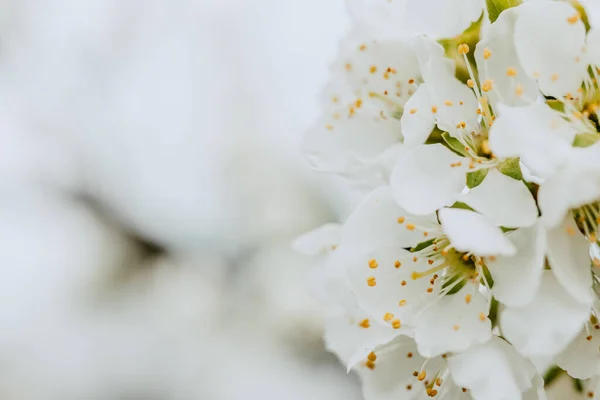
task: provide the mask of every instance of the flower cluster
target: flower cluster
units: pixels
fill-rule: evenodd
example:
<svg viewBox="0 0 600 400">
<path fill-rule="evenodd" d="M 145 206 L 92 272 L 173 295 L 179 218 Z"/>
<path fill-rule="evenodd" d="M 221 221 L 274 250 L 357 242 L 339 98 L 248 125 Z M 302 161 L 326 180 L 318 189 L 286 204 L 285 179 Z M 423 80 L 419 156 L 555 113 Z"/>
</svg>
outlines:
<svg viewBox="0 0 600 400">
<path fill-rule="evenodd" d="M 574 0 L 348 0 L 355 25 L 342 44 L 321 99 L 323 114 L 306 136 L 303 146 L 316 169 L 339 174 L 370 189 L 364 200 L 342 225 L 329 224 L 298 239 L 295 248 L 319 259 L 321 292 L 329 316 L 325 337 L 328 348 L 361 377 L 366 400 L 443 398 L 495 400 L 545 399 L 544 374 L 548 369 L 568 372 L 588 398 L 600 399 L 600 389 L 594 386 L 600 371 L 600 216 L 600 29 L 594 28 L 592 10 Z"/>
</svg>

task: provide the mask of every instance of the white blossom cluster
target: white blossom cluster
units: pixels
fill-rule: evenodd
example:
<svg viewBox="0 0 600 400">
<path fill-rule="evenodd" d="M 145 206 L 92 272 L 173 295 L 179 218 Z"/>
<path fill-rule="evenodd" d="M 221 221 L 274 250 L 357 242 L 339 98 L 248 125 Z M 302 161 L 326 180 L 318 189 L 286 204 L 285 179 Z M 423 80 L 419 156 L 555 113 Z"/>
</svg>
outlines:
<svg viewBox="0 0 600 400">
<path fill-rule="evenodd" d="M 304 146 L 312 165 L 319 170 L 339 174 L 368 188 L 370 192 L 343 224 L 328 224 L 296 240 L 295 248 L 318 259 L 320 292 L 329 317 L 325 338 L 328 348 L 361 377 L 366 400 L 442 398 L 491 400 L 546 399 L 545 386 L 556 372 L 568 374 L 584 397 L 600 399 L 600 387 L 595 386 L 600 374 L 600 112 L 600 32 L 592 6 L 573 0 L 348 0 L 354 27 L 341 46 L 322 97 L 322 116 L 305 137 Z"/>
</svg>

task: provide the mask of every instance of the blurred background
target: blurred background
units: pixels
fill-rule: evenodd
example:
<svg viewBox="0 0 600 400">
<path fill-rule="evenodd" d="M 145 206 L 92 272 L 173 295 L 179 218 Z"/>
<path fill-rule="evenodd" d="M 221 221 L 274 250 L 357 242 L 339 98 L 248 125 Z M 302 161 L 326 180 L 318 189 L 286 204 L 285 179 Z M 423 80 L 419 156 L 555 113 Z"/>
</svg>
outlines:
<svg viewBox="0 0 600 400">
<path fill-rule="evenodd" d="M 361 194 L 344 182 L 312 173 L 299 151 L 300 137 L 318 112 L 316 95 L 327 77 L 327 68 L 349 23 L 341 0 L 1 0 L 0 7 L 0 266 L 4 272 L 0 284 L 0 398 L 10 400 L 98 399 L 137 400 L 238 399 L 360 399 L 360 387 L 334 357 L 325 352 L 321 339 L 323 317 L 319 306 L 306 289 L 312 262 L 293 252 L 291 242 L 301 233 L 345 216 Z"/>
</svg>

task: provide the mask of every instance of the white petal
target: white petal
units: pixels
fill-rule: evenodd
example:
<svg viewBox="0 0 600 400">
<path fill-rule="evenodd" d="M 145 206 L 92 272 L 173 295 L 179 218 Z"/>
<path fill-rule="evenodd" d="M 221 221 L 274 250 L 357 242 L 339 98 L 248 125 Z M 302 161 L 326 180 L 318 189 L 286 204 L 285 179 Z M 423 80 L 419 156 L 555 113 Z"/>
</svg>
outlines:
<svg viewBox="0 0 600 400">
<path fill-rule="evenodd" d="M 400 142 L 402 135 L 399 121 L 391 118 L 385 119 L 371 115 L 366 111 L 359 111 L 351 118 L 336 118 L 328 116 L 320 119 L 304 136 L 302 146 L 310 162 L 318 169 L 334 172 L 348 172 L 360 166 L 361 160 L 375 158 L 393 145 Z M 347 109 L 339 112 L 348 113 Z"/>
<path fill-rule="evenodd" d="M 308 256 L 315 256 L 321 254 L 325 254 L 331 251 L 339 244 L 341 232 L 341 225 L 337 223 L 328 223 L 317 228 L 297 238 L 292 245 L 295 251 Z"/>
<path fill-rule="evenodd" d="M 493 291 L 495 297 L 503 304 L 514 307 L 526 305 L 531 301 L 538 289 L 545 260 L 546 232 L 539 223 L 531 227 L 518 229 L 508 234 L 507 237 L 517 250 L 515 255 L 511 257 L 499 256 L 493 259 L 486 259 L 486 264 L 494 280 Z"/>
<path fill-rule="evenodd" d="M 468 210 L 445 208 L 439 211 L 439 216 L 444 232 L 456 250 L 463 252 L 470 252 L 482 257 L 500 255 L 510 256 L 515 254 L 516 250 L 513 244 L 506 238 L 501 229 L 487 221 L 482 215 Z"/>
<path fill-rule="evenodd" d="M 476 346 L 463 353 L 457 354 L 447 358 L 451 377 L 457 385 L 468 388 L 474 400 L 513 400 L 522 398 L 522 393 L 531 388 L 536 377 L 535 367 L 527 360 L 520 356 L 513 347 L 500 338 L 493 337 L 489 342 Z"/>
<path fill-rule="evenodd" d="M 476 344 L 483 343 L 489 340 L 491 336 L 491 321 L 487 318 L 488 308 L 488 303 L 485 297 L 479 293 L 476 286 L 469 282 L 459 291 L 452 295 L 446 295 L 419 316 L 415 330 L 415 340 L 418 346 L 420 354 L 426 357 L 433 357 L 450 352 L 461 352 Z M 466 300 L 466 295 L 470 295 L 470 301 Z"/>
<path fill-rule="evenodd" d="M 388 345 L 377 348 L 373 351 L 376 357 L 373 369 L 369 368 L 363 363 L 358 365 L 355 369 L 359 374 L 363 383 L 363 393 L 365 400 L 412 399 L 421 399 L 425 394 L 425 388 L 413 375 L 413 371 L 420 371 L 425 359 L 418 354 L 414 340 L 404 337 L 399 337 Z"/>
<path fill-rule="evenodd" d="M 517 107 L 498 106 L 500 116 L 496 120 L 490 131 L 489 143 L 492 150 L 498 157 L 521 157 L 521 161 L 530 169 L 533 174 L 539 177 L 548 177 L 570 158 L 569 157 L 575 133 L 571 125 L 564 121 L 560 114 L 554 111 L 548 105 L 535 103 L 529 106 Z"/>
<path fill-rule="evenodd" d="M 407 24 L 410 30 L 439 38 L 452 37 L 460 34 L 482 15 L 482 5 L 480 0 L 407 0 L 407 5 L 404 23 Z"/>
<path fill-rule="evenodd" d="M 521 65 L 515 48 L 515 44 L 513 36 L 515 23 L 518 15 L 518 8 L 513 8 L 504 11 L 483 36 L 475 51 L 475 57 L 477 62 L 481 83 L 488 79 L 494 82 L 493 88 L 488 94 L 491 103 L 494 107 L 499 101 L 510 106 L 521 106 L 537 99 L 538 93 L 537 83 L 526 74 Z M 491 52 L 491 57 L 485 60 L 483 54 L 485 48 Z M 510 67 L 517 75 L 511 77 L 507 72 Z M 518 95 L 516 91 L 519 86 L 523 89 L 522 94 Z"/>
<path fill-rule="evenodd" d="M 443 47 L 428 37 L 420 36 L 415 39 L 415 44 L 423 78 L 427 86 L 433 106 L 437 106 L 437 123 L 440 128 L 456 135 L 462 132 L 479 131 L 479 126 L 477 110 L 479 106 L 473 91 L 455 77 L 453 72 L 447 68 L 442 67 L 446 62 Z M 466 123 L 466 128 L 457 131 L 457 126 L 462 123 Z"/>
<path fill-rule="evenodd" d="M 590 310 L 589 305 L 581 304 L 571 297 L 560 285 L 550 271 L 545 270 L 542 276 L 542 282 L 534 298 L 528 305 L 518 308 L 507 307 L 500 314 L 500 322 L 504 336 L 525 356 L 553 356 L 559 354 L 577 334 L 588 317 Z"/>
<path fill-rule="evenodd" d="M 545 391 L 543 378 L 537 373 L 532 382 L 532 387 L 528 391 L 523 394 L 523 400 L 548 400 L 548 398 Z"/>
<path fill-rule="evenodd" d="M 590 203 L 600 198 L 600 171 L 582 169 L 575 167 L 568 167 L 561 170 L 543 182 L 538 193 L 538 200 L 544 223 L 550 227 L 555 227 L 562 223 L 569 210 Z"/>
<path fill-rule="evenodd" d="M 403 154 L 391 175 L 390 181 L 394 197 L 399 204 L 408 211 L 418 215 L 429 214 L 444 206 L 453 204 L 464 188 L 466 180 L 465 173 L 468 166 L 465 159 L 459 156 L 440 144 L 418 146 L 408 150 Z"/>
<path fill-rule="evenodd" d="M 412 279 L 413 272 L 421 272 L 431 268 L 425 257 L 417 257 L 408 251 L 398 247 L 388 247 L 365 255 L 352 260 L 348 270 L 349 283 L 361 308 L 368 312 L 379 324 L 393 325 L 393 320 L 398 319 L 401 324 L 400 332 L 404 332 L 407 326 L 415 324 L 414 315 L 420 310 L 435 300 L 439 287 L 432 293 L 427 292 L 429 285 L 429 279 Z M 388 312 L 394 316 L 387 319 L 383 319 Z"/>
<path fill-rule="evenodd" d="M 578 301 L 584 304 L 589 305 L 592 299 L 590 291 L 592 284 L 592 278 L 590 268 L 589 245 L 584 237 L 579 231 L 572 216 L 570 214 L 564 221 L 562 225 L 548 231 L 547 240 L 547 257 L 553 273 L 566 291 Z"/>
<path fill-rule="evenodd" d="M 435 125 L 435 115 L 432 108 L 433 106 L 426 83 L 422 84 L 414 95 L 408 101 L 405 106 L 404 112 L 401 119 L 402 132 L 404 137 L 404 144 L 410 146 L 423 144 L 432 132 Z"/>
<path fill-rule="evenodd" d="M 364 202 L 360 204 L 347 220 L 342 229 L 340 245 L 337 251 L 350 253 L 352 255 L 362 255 L 387 246 L 412 247 L 424 240 L 424 231 L 418 228 L 424 228 L 425 231 L 435 231 L 439 226 L 434 214 L 418 217 L 411 216 L 393 200 L 390 187 L 380 187 L 368 195 Z M 415 225 L 417 229 L 409 229 L 411 224 Z M 404 218 L 399 220 L 400 216 Z"/>
<path fill-rule="evenodd" d="M 556 359 L 557 365 L 567 371 L 570 376 L 579 379 L 587 379 L 600 374 L 600 330 L 592 327 L 589 333 L 583 328 L 580 333 Z"/>
<path fill-rule="evenodd" d="M 380 324 L 370 323 L 368 328 L 362 327 L 367 325 L 365 322 L 362 326 L 363 321 L 368 320 L 368 315 L 357 310 L 351 315 L 342 314 L 329 318 L 325 326 L 324 338 L 327 349 L 337 355 L 346 366 L 350 368 L 357 362 L 356 359 L 362 359 L 364 355 L 380 344 L 386 343 L 393 339 L 397 334 L 394 330 Z"/>
<path fill-rule="evenodd" d="M 496 169 L 490 169 L 486 177 L 482 183 L 465 194 L 462 201 L 486 217 L 492 223 L 499 226 L 510 227 L 514 228 L 530 226 L 534 224 L 538 216 L 537 206 L 533 197 L 528 189 L 522 181 L 518 181 L 503 174 Z"/>
<path fill-rule="evenodd" d="M 587 54 L 589 62 L 594 65 L 600 66 L 600 29 L 594 28 L 588 32 L 587 37 Z"/>
<path fill-rule="evenodd" d="M 537 78 L 540 88 L 545 94 L 560 97 L 570 93 L 575 93 L 580 86 L 586 72 L 587 66 L 582 51 L 585 45 L 585 27 L 580 18 L 571 20 L 577 15 L 577 11 L 566 2 L 551 2 L 534 1 L 525 4 L 519 8 L 519 15 L 516 22 L 514 38 L 517 53 L 525 70 L 530 77 Z"/>
</svg>

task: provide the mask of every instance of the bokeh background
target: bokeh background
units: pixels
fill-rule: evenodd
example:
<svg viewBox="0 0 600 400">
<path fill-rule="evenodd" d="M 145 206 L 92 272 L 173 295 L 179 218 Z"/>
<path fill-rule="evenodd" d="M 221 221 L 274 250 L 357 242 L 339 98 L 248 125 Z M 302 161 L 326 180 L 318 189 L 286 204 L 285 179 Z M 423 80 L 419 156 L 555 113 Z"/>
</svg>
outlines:
<svg viewBox="0 0 600 400">
<path fill-rule="evenodd" d="M 317 95 L 349 23 L 342 0 L 0 0 L 0 338 L 0 400 L 114 400 L 361 399 L 359 384 L 322 346 L 323 312 L 309 292 L 312 262 L 292 251 L 291 242 L 300 234 L 327 222 L 343 220 L 361 196 L 361 190 L 337 178 L 315 175 L 301 155 L 299 143 L 303 132 L 317 115 Z"/>
</svg>

